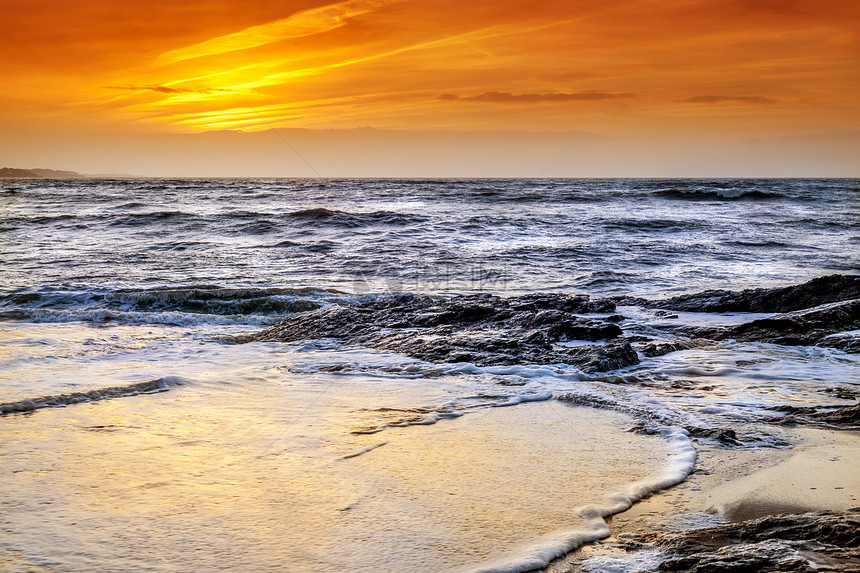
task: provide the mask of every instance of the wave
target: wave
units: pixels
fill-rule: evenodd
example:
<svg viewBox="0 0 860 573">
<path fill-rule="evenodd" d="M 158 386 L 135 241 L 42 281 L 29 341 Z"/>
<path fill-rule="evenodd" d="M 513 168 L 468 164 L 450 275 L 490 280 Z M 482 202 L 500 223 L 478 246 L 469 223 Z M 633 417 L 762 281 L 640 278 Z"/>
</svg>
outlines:
<svg viewBox="0 0 860 573">
<path fill-rule="evenodd" d="M 588 274 L 579 276 L 574 279 L 574 284 L 581 288 L 593 288 L 597 286 L 612 286 L 634 284 L 642 280 L 642 273 L 626 271 L 601 270 L 592 272 Z"/>
<path fill-rule="evenodd" d="M 814 247 L 803 246 L 790 244 L 782 241 L 776 240 L 760 239 L 762 240 L 741 240 L 731 241 L 725 244 L 732 246 L 743 247 L 766 248 L 773 248 L 796 249 L 802 248 L 805 250 L 814 250 Z"/>
<path fill-rule="evenodd" d="M 188 224 L 199 225 L 205 223 L 205 218 L 199 215 L 182 211 L 156 211 L 154 212 L 125 212 L 111 213 L 57 214 L 10 217 L 4 221 L 11 229 L 28 228 L 35 226 L 51 226 L 68 227 L 70 223 L 73 228 L 84 228 L 89 225 L 106 225 L 110 227 L 142 227 L 167 223 L 172 225 L 181 224 Z M 144 205 L 136 203 L 130 203 L 114 209 L 133 209 Z"/>
<path fill-rule="evenodd" d="M 664 471 L 650 478 L 634 483 L 606 497 L 601 503 L 583 506 L 575 509 L 574 513 L 584 519 L 586 528 L 551 533 L 528 545 L 519 549 L 515 555 L 482 564 L 478 566 L 461 569 L 461 573 L 522 573 L 544 568 L 551 562 L 586 544 L 609 537 L 611 533 L 606 518 L 625 511 L 638 501 L 652 494 L 683 482 L 695 468 L 697 454 L 686 432 L 678 428 L 664 427 L 657 432 L 672 445 L 674 450 Z"/>
<path fill-rule="evenodd" d="M 668 199 L 722 201 L 740 200 L 744 201 L 765 200 L 773 200 L 786 198 L 783 194 L 770 191 L 763 191 L 755 189 L 749 190 L 734 188 L 704 188 L 686 189 L 670 188 L 652 192 L 653 195 Z"/>
<path fill-rule="evenodd" d="M 149 206 L 148 204 L 139 202 L 129 202 L 113 207 L 117 210 L 124 209 L 131 209 L 144 208 Z"/>
<path fill-rule="evenodd" d="M 326 290 L 310 288 L 232 288 L 209 285 L 191 285 L 180 287 L 104 290 L 94 289 L 70 290 L 47 288 L 37 291 L 24 290 L 0 295 L 0 319 L 39 322 L 120 322 L 134 324 L 171 324 L 182 325 L 205 324 L 244 324 L 269 325 L 287 315 L 319 309 L 330 301 L 339 299 L 344 293 L 331 289 Z"/>
<path fill-rule="evenodd" d="M 659 232 L 666 231 L 696 231 L 710 225 L 707 221 L 697 220 L 657 219 L 644 219 L 625 218 L 621 219 L 614 219 L 608 220 L 602 223 L 603 228 L 610 230 L 628 230 L 651 231 Z"/>
<path fill-rule="evenodd" d="M 0 415 L 16 413 L 32 412 L 38 409 L 54 407 L 62 407 L 80 403 L 91 402 L 115 398 L 157 393 L 168 391 L 170 387 L 182 385 L 188 382 L 185 378 L 171 376 L 149 381 L 122 386 L 117 386 L 91 390 L 86 392 L 74 392 L 65 394 L 42 396 L 30 399 L 24 399 L 16 402 L 0 403 Z"/>
<path fill-rule="evenodd" d="M 352 228 L 375 225 L 403 226 L 427 221 L 427 217 L 415 214 L 406 214 L 388 211 L 378 211 L 363 213 L 353 213 L 337 210 L 331 210 L 324 208 L 312 208 L 286 213 L 286 217 L 292 220 L 308 223 L 324 223 L 328 225 Z"/>
<path fill-rule="evenodd" d="M 256 315 L 232 315 L 228 316 L 213 314 L 170 312 L 131 312 L 108 309 L 81 310 L 17 309 L 7 311 L 0 310 L 0 321 L 20 321 L 36 323 L 64 323 L 69 322 L 118 323 L 134 325 L 153 324 L 176 326 L 215 325 L 237 325 L 272 326 L 282 318 Z"/>
<path fill-rule="evenodd" d="M 203 218 L 198 215 L 181 211 L 156 211 L 158 212 L 138 213 L 129 213 L 118 217 L 114 216 L 110 219 L 108 224 L 111 226 L 128 227 L 137 227 L 166 222 L 174 223 L 199 223 L 203 222 Z"/>
</svg>

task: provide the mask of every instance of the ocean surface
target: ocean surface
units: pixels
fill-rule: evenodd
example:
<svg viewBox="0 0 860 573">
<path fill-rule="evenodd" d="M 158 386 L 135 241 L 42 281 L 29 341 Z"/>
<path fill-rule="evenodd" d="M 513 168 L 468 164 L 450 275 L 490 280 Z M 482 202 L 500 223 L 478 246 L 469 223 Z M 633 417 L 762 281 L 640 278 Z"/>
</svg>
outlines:
<svg viewBox="0 0 860 573">
<path fill-rule="evenodd" d="M 419 180 L 87 179 L 81 180 L 2 180 L 0 188 L 0 404 L 10 411 L 0 418 L 0 569 L 12 571 L 398 571 L 526 571 L 608 532 L 604 518 L 654 491 L 683 481 L 695 464 L 695 444 L 684 427 L 736 429 L 746 448 L 789 448 L 776 426 L 759 423 L 776 405 L 852 403 L 839 395 L 846 386 L 860 388 L 860 357 L 836 349 L 727 341 L 652 358 L 611 373 L 588 374 L 564 363 L 481 367 L 469 363 L 433 364 L 388 352 L 345 345 L 331 339 L 235 344 L 235 335 L 257 332 L 295 314 L 401 292 L 447 295 L 558 293 L 659 298 L 705 290 L 789 286 L 823 275 L 860 273 L 860 180 Z M 622 329 L 658 333 L 667 325 L 737 324 L 765 315 L 676 313 L 622 305 Z M 28 411 L 27 402 L 48 395 L 59 406 Z M 655 431 L 630 432 L 646 419 Z"/>
</svg>

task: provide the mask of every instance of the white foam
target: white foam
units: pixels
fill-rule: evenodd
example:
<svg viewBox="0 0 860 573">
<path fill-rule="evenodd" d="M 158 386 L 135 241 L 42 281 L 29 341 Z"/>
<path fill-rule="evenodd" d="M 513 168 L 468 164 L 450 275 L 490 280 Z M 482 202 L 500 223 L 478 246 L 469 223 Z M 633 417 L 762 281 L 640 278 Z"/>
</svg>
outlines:
<svg viewBox="0 0 860 573">
<path fill-rule="evenodd" d="M 358 450 L 348 455 L 342 456 L 341 460 L 346 460 L 354 458 L 360 456 L 387 444 L 389 442 L 383 441 L 365 447 Z"/>
<path fill-rule="evenodd" d="M 655 550 L 643 550 L 621 556 L 594 556 L 583 561 L 580 565 L 582 568 L 583 573 L 634 573 L 648 570 L 648 571 L 656 569 L 666 558 L 666 554 Z"/>
<path fill-rule="evenodd" d="M 608 495 L 602 503 L 579 507 L 576 511 L 584 520 L 588 527 L 584 530 L 580 529 L 553 533 L 517 549 L 510 556 L 486 562 L 477 566 L 464 568 L 458 571 L 462 573 L 523 573 L 547 566 L 551 561 L 566 554 L 583 545 L 608 537 L 611 531 L 604 518 L 627 510 L 637 501 L 649 495 L 682 482 L 694 470 L 697 455 L 686 431 L 678 428 L 662 428 L 659 433 L 673 446 L 674 451 L 665 470 L 657 476 L 631 484 L 622 490 Z"/>
<path fill-rule="evenodd" d="M 42 308 L 34 309 L 20 309 L 13 311 L 16 319 L 36 323 L 94 322 L 99 323 L 109 323 L 113 322 L 136 325 L 155 324 L 185 326 L 208 325 L 236 325 L 265 326 L 274 324 L 279 321 L 281 317 L 256 315 L 228 315 L 193 313 L 177 311 L 154 312 L 150 311 L 126 311 L 111 309 L 69 310 L 58 310 Z"/>
</svg>

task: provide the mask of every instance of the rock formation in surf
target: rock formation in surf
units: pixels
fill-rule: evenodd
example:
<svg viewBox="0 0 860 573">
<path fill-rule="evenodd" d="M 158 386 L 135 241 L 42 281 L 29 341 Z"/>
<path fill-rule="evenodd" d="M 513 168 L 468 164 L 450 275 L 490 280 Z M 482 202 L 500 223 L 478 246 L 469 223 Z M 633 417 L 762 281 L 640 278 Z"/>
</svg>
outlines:
<svg viewBox="0 0 860 573">
<path fill-rule="evenodd" d="M 620 541 L 629 551 L 655 547 L 671 556 L 655 570 L 669 572 L 735 573 L 741 571 L 768 573 L 829 571 L 860 572 L 860 559 L 857 552 L 860 547 L 860 508 L 841 512 L 820 512 L 771 516 L 717 527 L 677 532 L 665 532 L 634 535 Z"/>
<path fill-rule="evenodd" d="M 497 365 L 566 363 L 591 373 L 614 370 L 639 363 L 639 354 L 652 357 L 690 348 L 709 340 L 759 341 L 787 345 L 821 344 L 853 352 L 860 351 L 860 339 L 849 331 L 860 329 L 860 276 L 832 275 L 789 287 L 740 291 L 712 291 L 660 300 L 635 299 L 627 297 L 593 300 L 586 295 L 538 294 L 506 298 L 485 294 L 448 297 L 411 294 L 367 296 L 352 303 L 295 315 L 260 333 L 238 338 L 238 342 L 275 341 L 291 342 L 308 339 L 333 338 L 343 342 L 400 353 L 433 363 L 469 362 L 480 366 Z M 659 340 L 636 333 L 624 333 L 618 323 L 624 319 L 615 313 L 616 303 L 654 308 L 701 312 L 775 312 L 782 313 L 730 327 L 667 327 L 665 335 L 675 340 Z M 568 341 L 586 341 L 582 344 L 564 345 Z"/>
<path fill-rule="evenodd" d="M 468 362 L 481 366 L 494 365 L 567 363 L 589 372 L 613 370 L 638 363 L 638 354 L 628 341 L 621 338 L 622 330 L 616 323 L 620 317 L 587 317 L 582 314 L 612 313 L 616 306 L 610 301 L 593 301 L 584 295 L 530 295 L 506 298 L 489 295 L 474 295 L 451 297 L 405 294 L 366 298 L 353 304 L 315 311 L 291 317 L 259 334 L 246 337 L 241 341 L 262 340 L 298 341 L 306 339 L 335 338 L 348 343 L 402 353 L 415 358 L 435 363 Z M 563 342 L 578 340 L 603 343 L 565 346 Z"/>
</svg>

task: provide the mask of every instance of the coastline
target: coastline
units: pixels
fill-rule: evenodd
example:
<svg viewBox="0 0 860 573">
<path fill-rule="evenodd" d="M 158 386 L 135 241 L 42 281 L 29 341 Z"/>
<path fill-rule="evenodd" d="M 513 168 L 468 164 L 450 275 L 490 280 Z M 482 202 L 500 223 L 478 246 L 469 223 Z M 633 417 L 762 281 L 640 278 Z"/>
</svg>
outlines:
<svg viewBox="0 0 860 573">
<path fill-rule="evenodd" d="M 812 512 L 844 512 L 860 506 L 860 432 L 852 430 L 810 427 L 783 428 L 784 438 L 795 446 L 790 449 L 759 448 L 755 449 L 729 449 L 707 444 L 697 444 L 698 460 L 694 472 L 683 482 L 640 501 L 627 511 L 609 518 L 611 536 L 556 560 L 542 571 L 546 573 L 575 573 L 592 570 L 593 564 L 600 561 L 624 562 L 641 560 L 643 569 L 617 569 L 618 571 L 649 570 L 660 562 L 660 558 L 650 555 L 661 547 L 648 544 L 662 536 L 677 536 L 711 527 L 749 527 L 755 519 L 778 515 L 800 516 Z M 648 557 L 642 560 L 641 551 Z"/>
</svg>

